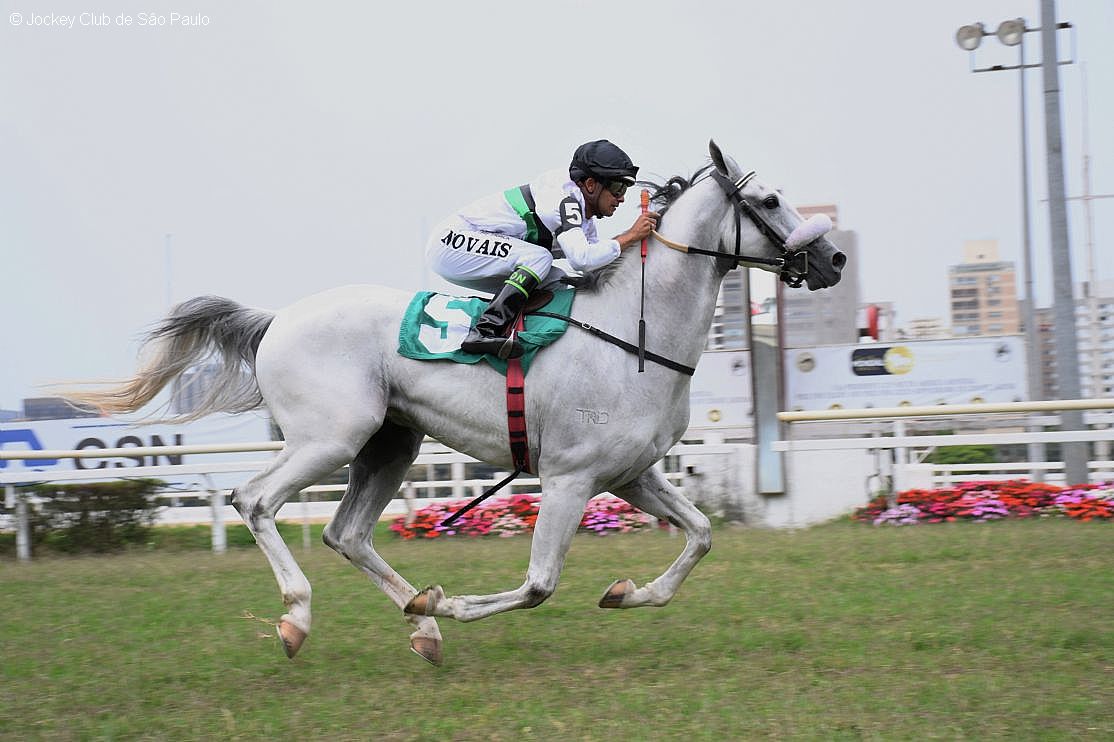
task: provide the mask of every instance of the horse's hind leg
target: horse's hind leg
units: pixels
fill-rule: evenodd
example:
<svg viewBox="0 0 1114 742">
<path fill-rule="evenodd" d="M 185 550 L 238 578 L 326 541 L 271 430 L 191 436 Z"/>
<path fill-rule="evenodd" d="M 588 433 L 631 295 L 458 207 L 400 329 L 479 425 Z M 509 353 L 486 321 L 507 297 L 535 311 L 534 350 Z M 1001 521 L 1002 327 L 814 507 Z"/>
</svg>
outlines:
<svg viewBox="0 0 1114 742">
<path fill-rule="evenodd" d="M 367 443 L 351 463 L 348 487 L 332 522 L 326 527 L 323 537 L 326 544 L 343 556 L 364 573 L 400 608 L 404 607 L 418 592 L 376 552 L 372 543 L 374 527 L 386 505 L 397 495 L 399 487 L 419 451 L 422 434 L 387 421 Z M 411 649 L 435 666 L 442 662 L 442 639 L 434 617 L 406 615 L 406 620 L 415 628 L 411 636 Z"/>
<path fill-rule="evenodd" d="M 711 528 L 708 519 L 675 487 L 656 469 L 650 468 L 631 483 L 614 491 L 615 495 L 647 513 L 666 520 L 682 529 L 686 536 L 686 546 L 682 553 L 661 576 L 642 587 L 636 587 L 632 580 L 615 580 L 598 604 L 603 608 L 628 608 L 648 605 L 663 606 L 671 600 L 682 583 L 699 561 L 711 549 Z"/>
<path fill-rule="evenodd" d="M 297 653 L 309 632 L 311 624 L 310 600 L 311 592 L 310 584 L 278 532 L 274 518 L 281 505 L 294 494 L 313 484 L 350 461 L 355 453 L 354 447 L 337 440 L 308 441 L 297 443 L 287 440 L 286 446 L 269 468 L 254 477 L 245 485 L 234 491 L 233 503 L 271 565 L 280 589 L 287 612 L 279 619 L 278 632 L 286 654 L 291 658 Z"/>
</svg>

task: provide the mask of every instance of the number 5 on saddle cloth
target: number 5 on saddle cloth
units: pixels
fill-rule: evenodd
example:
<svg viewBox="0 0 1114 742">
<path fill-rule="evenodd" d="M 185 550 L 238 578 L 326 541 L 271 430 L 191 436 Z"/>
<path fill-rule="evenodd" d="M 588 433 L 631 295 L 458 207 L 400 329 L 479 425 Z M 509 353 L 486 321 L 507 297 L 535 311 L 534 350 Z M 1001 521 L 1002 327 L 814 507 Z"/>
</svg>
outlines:
<svg viewBox="0 0 1114 742">
<path fill-rule="evenodd" d="M 400 327 L 398 353 L 405 357 L 418 360 L 446 360 L 470 364 L 484 361 L 506 376 L 508 362 L 492 355 L 480 355 L 461 351 L 460 345 L 472 325 L 487 307 L 487 300 L 474 297 L 457 297 L 431 292 L 418 292 L 411 301 L 403 317 Z M 523 373 L 527 372 L 539 349 L 556 341 L 568 329 L 568 322 L 548 317 L 534 316 L 526 314 L 524 328 L 517 335 L 525 350 L 520 360 Z M 544 311 L 568 316 L 576 293 L 574 289 L 554 290 L 552 300 L 543 307 Z"/>
</svg>

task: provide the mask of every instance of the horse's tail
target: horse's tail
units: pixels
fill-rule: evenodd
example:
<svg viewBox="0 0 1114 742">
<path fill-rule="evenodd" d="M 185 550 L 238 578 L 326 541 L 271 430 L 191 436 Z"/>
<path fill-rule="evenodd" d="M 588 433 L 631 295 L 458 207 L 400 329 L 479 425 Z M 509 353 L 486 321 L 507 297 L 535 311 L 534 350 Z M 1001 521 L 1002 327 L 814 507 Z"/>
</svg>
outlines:
<svg viewBox="0 0 1114 742">
<path fill-rule="evenodd" d="M 180 422 L 193 420 L 213 412 L 244 412 L 258 407 L 263 400 L 255 378 L 255 355 L 261 341 L 274 317 L 272 312 L 245 307 L 231 300 L 215 296 L 201 296 L 180 303 L 143 338 L 140 355 L 145 359 L 135 377 L 101 391 L 66 391 L 65 396 L 73 402 L 92 406 L 106 414 L 134 412 L 150 402 L 162 389 L 199 363 L 211 359 L 220 364 L 216 376 L 199 374 L 195 377 L 208 387 L 196 410 L 164 418 Z"/>
</svg>

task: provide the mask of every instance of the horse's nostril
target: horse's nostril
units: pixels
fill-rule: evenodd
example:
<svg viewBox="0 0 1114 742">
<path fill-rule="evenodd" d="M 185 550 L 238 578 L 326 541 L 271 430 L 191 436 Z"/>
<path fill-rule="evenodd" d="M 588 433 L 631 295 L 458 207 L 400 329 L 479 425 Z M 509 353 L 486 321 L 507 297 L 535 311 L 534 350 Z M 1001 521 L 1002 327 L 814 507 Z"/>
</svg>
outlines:
<svg viewBox="0 0 1114 742">
<path fill-rule="evenodd" d="M 846 263 L 847 259 L 845 254 L 841 252 L 836 252 L 832 257 L 832 263 L 833 267 L 837 269 L 842 270 Z"/>
</svg>

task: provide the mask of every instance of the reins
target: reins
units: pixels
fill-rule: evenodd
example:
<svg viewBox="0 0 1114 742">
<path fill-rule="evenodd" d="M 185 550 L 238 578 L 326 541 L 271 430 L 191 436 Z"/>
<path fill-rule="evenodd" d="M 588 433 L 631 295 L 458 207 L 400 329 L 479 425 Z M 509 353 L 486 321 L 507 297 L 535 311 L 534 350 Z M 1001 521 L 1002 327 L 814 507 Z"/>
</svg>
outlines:
<svg viewBox="0 0 1114 742">
<path fill-rule="evenodd" d="M 718 251 L 699 249 L 667 238 L 655 230 L 650 233 L 660 242 L 667 247 L 684 253 L 705 255 L 722 259 L 728 259 L 737 263 L 745 262 L 780 267 L 785 264 L 785 258 L 766 258 L 756 257 L 740 258 Z"/>
<path fill-rule="evenodd" d="M 771 258 L 755 257 L 738 257 L 718 251 L 695 248 L 685 244 L 670 240 L 655 230 L 650 233 L 660 242 L 667 247 L 684 253 L 701 255 L 730 260 L 735 263 L 733 268 L 745 263 L 760 265 L 768 265 L 779 268 L 785 268 L 790 258 L 782 257 Z M 799 285 L 787 280 L 790 285 L 795 287 Z"/>
</svg>

